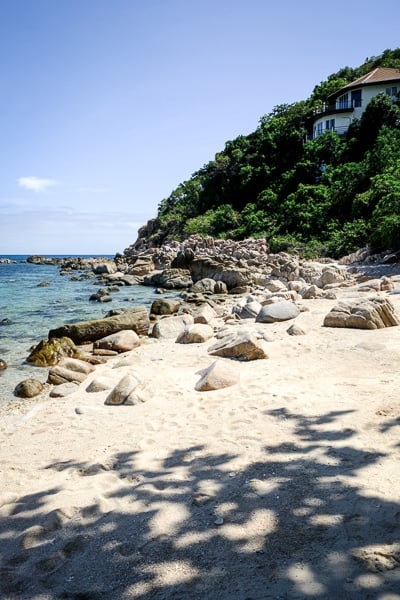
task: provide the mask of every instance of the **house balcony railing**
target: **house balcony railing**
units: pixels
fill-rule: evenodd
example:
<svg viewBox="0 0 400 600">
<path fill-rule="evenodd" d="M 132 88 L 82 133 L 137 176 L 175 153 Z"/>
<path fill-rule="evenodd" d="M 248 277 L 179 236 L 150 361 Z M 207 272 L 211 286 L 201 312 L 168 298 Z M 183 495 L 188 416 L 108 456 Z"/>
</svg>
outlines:
<svg viewBox="0 0 400 600">
<path fill-rule="evenodd" d="M 315 130 L 313 134 L 308 134 L 305 139 L 305 141 L 311 141 L 315 139 L 321 135 L 330 131 L 334 132 L 341 136 L 345 135 L 348 131 L 349 125 L 344 125 L 342 126 L 338 126 L 327 129 L 326 128 L 320 131 L 316 131 Z"/>
<path fill-rule="evenodd" d="M 356 100 L 342 101 L 338 101 L 332 104 L 324 104 L 319 107 L 313 108 L 313 116 L 321 114 L 341 112 L 341 111 L 346 112 L 352 111 L 356 108 L 362 107 L 362 102 L 360 98 Z"/>
</svg>

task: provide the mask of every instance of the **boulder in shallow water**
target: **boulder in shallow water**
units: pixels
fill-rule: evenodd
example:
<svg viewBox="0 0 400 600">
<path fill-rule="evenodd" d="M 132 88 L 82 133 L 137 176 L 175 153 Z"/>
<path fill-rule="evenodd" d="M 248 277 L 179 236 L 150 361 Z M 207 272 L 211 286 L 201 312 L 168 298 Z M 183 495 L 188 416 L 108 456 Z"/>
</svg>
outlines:
<svg viewBox="0 0 400 600">
<path fill-rule="evenodd" d="M 27 379 L 20 382 L 16 387 L 14 391 L 14 395 L 21 398 L 30 398 L 34 397 L 38 395 L 43 391 L 44 387 L 43 383 L 35 379 Z"/>
<path fill-rule="evenodd" d="M 2 359 L 0 359 L 0 370 L 5 370 L 7 367 L 7 362 Z"/>
<path fill-rule="evenodd" d="M 126 311 L 118 315 L 97 320 L 85 321 L 65 325 L 49 332 L 49 338 L 59 338 L 66 336 L 72 339 L 74 343 L 78 344 L 96 341 L 109 335 L 126 329 L 130 329 L 134 331 L 139 335 L 147 335 L 150 323 L 148 311 L 145 306 L 139 306 Z"/>
<path fill-rule="evenodd" d="M 65 337 L 55 338 L 52 337 L 48 340 L 41 340 L 37 346 L 32 351 L 26 360 L 33 365 L 44 367 L 56 365 L 63 357 L 72 357 L 77 353 L 77 349 L 71 338 Z"/>
</svg>

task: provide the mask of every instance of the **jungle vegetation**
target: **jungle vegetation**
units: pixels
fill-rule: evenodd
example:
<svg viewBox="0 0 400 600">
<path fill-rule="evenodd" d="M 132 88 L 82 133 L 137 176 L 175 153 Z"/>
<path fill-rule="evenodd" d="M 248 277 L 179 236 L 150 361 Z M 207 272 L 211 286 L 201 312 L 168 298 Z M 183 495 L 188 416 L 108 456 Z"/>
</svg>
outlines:
<svg viewBox="0 0 400 600">
<path fill-rule="evenodd" d="M 400 248 L 400 102 L 394 102 L 385 93 L 373 98 L 360 119 L 351 125 L 345 137 L 329 131 L 310 141 L 310 117 L 314 109 L 326 101 L 329 95 L 378 66 L 400 68 L 400 48 L 384 51 L 380 56 L 368 58 L 357 68 L 344 67 L 316 86 L 308 99 L 291 104 L 278 105 L 268 114 L 262 116 L 255 131 L 227 142 L 223 150 L 174 190 L 159 205 L 152 238 L 159 243 L 169 238 L 182 239 L 194 233 L 206 236 L 239 239 L 250 237 L 265 237 L 272 252 L 284 250 L 310 256 L 321 255 L 339 257 L 368 244 L 375 251 Z"/>
</svg>

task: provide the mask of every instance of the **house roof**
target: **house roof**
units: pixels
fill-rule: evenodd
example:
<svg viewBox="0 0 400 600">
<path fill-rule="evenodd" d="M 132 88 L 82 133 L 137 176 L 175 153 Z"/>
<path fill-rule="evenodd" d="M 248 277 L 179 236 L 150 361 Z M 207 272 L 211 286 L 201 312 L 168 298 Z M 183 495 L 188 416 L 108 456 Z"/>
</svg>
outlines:
<svg viewBox="0 0 400 600">
<path fill-rule="evenodd" d="M 339 90 L 329 96 L 332 97 L 339 95 L 345 91 L 353 88 L 378 83 L 382 83 L 396 80 L 400 82 L 400 69 L 383 67 L 377 67 L 371 71 L 352 82 L 348 84 Z"/>
</svg>

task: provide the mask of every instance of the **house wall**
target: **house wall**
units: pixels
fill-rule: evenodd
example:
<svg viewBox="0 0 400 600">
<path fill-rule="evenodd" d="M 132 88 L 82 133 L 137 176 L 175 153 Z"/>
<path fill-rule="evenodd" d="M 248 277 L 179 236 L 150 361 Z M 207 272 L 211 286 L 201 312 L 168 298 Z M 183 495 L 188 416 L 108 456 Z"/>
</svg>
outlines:
<svg viewBox="0 0 400 600">
<path fill-rule="evenodd" d="M 332 113 L 319 116 L 319 118 L 314 121 L 313 130 L 313 139 L 322 133 L 326 131 L 326 121 L 333 119 L 335 120 L 335 129 L 338 133 L 343 134 L 346 132 L 350 124 L 355 120 L 360 118 L 366 107 L 372 98 L 376 96 L 380 93 L 385 93 L 386 88 L 396 86 L 400 91 L 400 80 L 387 83 L 379 83 L 379 84 L 361 87 L 362 96 L 361 97 L 361 107 L 357 107 L 353 110 L 348 112 Z M 349 100 L 351 97 L 351 89 L 349 92 Z"/>
</svg>

